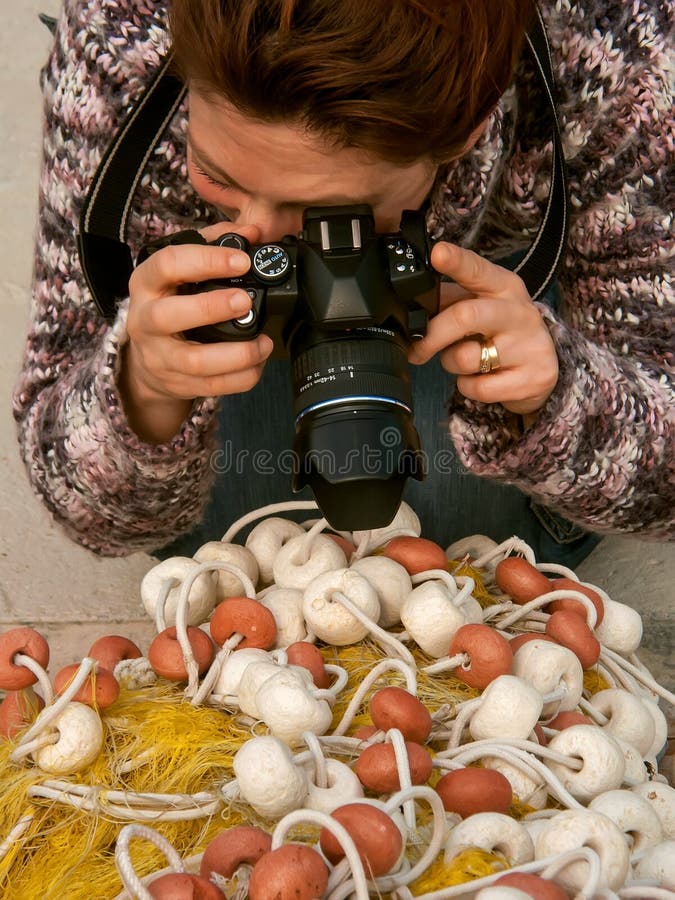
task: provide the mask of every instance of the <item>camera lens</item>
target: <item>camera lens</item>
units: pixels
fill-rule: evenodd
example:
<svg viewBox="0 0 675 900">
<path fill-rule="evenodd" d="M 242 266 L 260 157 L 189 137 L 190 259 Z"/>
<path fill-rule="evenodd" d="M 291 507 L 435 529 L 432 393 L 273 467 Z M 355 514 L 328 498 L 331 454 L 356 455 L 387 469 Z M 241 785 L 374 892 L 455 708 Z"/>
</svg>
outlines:
<svg viewBox="0 0 675 900">
<path fill-rule="evenodd" d="M 294 447 L 297 463 L 293 486 L 295 490 L 309 484 L 325 517 L 333 528 L 347 530 L 383 527 L 393 519 L 401 501 L 406 479 L 411 476 L 422 479 L 420 441 L 413 423 L 411 389 L 405 341 L 395 326 L 366 327 L 334 332 L 319 329 L 305 322 L 294 333 L 290 346 L 296 435 Z"/>
</svg>

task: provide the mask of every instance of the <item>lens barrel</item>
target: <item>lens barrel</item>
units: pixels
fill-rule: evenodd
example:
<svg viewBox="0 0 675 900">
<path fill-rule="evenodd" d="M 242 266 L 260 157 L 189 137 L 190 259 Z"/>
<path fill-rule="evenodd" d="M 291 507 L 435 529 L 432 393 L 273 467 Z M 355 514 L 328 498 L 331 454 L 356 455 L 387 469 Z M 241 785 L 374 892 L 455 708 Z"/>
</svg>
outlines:
<svg viewBox="0 0 675 900">
<path fill-rule="evenodd" d="M 406 478 L 423 478 L 419 438 L 412 418 L 412 397 L 405 341 L 397 329 L 381 326 L 330 332 L 303 323 L 294 335 L 290 348 L 296 434 L 294 446 L 296 465 L 293 488 L 297 490 L 309 483 L 323 513 L 333 528 L 347 530 L 384 527 L 393 519 L 401 501 Z"/>
</svg>

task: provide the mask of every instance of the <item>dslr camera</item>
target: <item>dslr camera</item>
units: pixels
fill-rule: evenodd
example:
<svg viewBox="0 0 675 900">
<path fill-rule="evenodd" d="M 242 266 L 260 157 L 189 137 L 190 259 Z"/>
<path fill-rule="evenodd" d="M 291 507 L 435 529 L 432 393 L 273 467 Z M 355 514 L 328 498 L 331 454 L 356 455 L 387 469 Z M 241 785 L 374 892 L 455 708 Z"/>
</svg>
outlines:
<svg viewBox="0 0 675 900">
<path fill-rule="evenodd" d="M 386 526 L 397 513 L 407 477 L 424 478 L 420 440 L 414 425 L 407 348 L 410 342 L 425 335 L 428 319 L 438 312 L 440 279 L 429 263 L 430 247 L 422 214 L 404 210 L 397 233 L 376 234 L 372 209 L 367 205 L 306 208 L 300 235 L 252 246 L 241 236 L 227 232 L 210 244 L 242 249 L 250 256 L 251 268 L 244 276 L 182 285 L 180 294 L 234 287 L 244 288 L 252 299 L 252 309 L 242 318 L 188 330 L 187 339 L 203 342 L 251 340 L 263 331 L 274 340 L 273 358 L 289 358 L 295 421 L 293 491 L 309 485 L 325 518 L 334 530 L 362 530 Z M 182 231 L 143 247 L 138 263 L 168 244 L 207 243 L 197 231 Z"/>
</svg>

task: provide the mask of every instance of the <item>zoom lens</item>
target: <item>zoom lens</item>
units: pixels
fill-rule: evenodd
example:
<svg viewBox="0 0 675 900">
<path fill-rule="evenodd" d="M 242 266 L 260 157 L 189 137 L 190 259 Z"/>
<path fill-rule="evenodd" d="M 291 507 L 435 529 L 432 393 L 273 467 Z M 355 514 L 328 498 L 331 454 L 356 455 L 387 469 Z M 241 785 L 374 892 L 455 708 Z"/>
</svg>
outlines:
<svg viewBox="0 0 675 900">
<path fill-rule="evenodd" d="M 351 329 L 339 332 L 326 332 L 303 322 L 294 334 L 290 347 L 296 436 L 294 446 L 297 463 L 293 486 L 295 491 L 309 484 L 323 513 L 333 528 L 340 530 L 362 530 L 386 526 L 394 517 L 401 501 L 406 479 L 411 476 L 421 480 L 423 476 L 419 438 L 413 423 L 412 397 L 405 341 L 396 329 L 383 326 Z"/>
</svg>

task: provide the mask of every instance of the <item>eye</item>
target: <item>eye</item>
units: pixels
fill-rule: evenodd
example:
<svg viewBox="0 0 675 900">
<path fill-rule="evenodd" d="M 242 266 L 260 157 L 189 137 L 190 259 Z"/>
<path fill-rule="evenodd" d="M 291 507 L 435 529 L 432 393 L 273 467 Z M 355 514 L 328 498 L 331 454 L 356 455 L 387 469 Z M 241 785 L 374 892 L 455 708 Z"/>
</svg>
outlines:
<svg viewBox="0 0 675 900">
<path fill-rule="evenodd" d="M 204 178 L 208 183 L 222 190 L 233 189 L 233 184 L 226 182 L 218 181 L 215 179 L 193 162 L 193 166 L 195 171 L 199 176 Z"/>
</svg>

